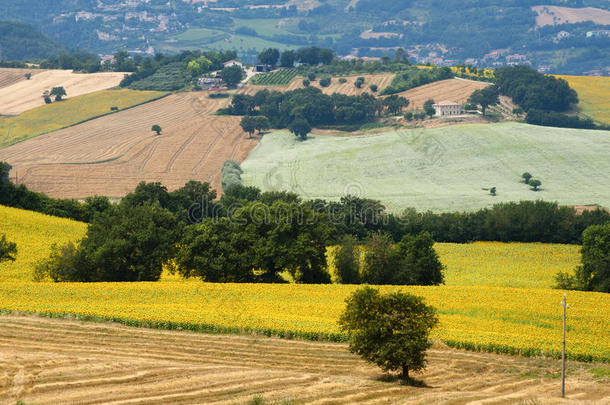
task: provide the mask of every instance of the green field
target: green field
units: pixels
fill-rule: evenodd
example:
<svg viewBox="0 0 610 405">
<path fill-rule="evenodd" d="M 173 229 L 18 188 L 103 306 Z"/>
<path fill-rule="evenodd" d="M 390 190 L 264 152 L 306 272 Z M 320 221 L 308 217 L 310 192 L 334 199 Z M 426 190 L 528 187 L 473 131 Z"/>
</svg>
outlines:
<svg viewBox="0 0 610 405">
<path fill-rule="evenodd" d="M 287 85 L 296 77 L 297 73 L 297 68 L 290 68 L 288 69 L 284 69 L 278 70 L 271 72 L 258 74 L 251 79 L 250 84 L 259 85 Z"/>
<path fill-rule="evenodd" d="M 292 46 L 273 41 L 226 32 L 218 30 L 199 28 L 195 28 L 187 30 L 183 33 L 170 37 L 170 39 L 156 43 L 157 47 L 164 51 L 179 52 L 183 50 L 211 49 L 220 50 L 238 50 L 245 51 L 253 49 L 260 51 L 266 48 L 272 47 L 282 49 L 288 49 L 297 48 L 297 46 Z"/>
<path fill-rule="evenodd" d="M 39 107 L 25 112 L 15 117 L 0 117 L 0 148 L 4 147 L 53 131 L 63 128 L 107 114 L 111 113 L 110 108 L 116 106 L 121 110 L 157 99 L 168 93 L 161 92 L 126 90 L 122 90 L 106 90 L 72 98 Z"/>
<path fill-rule="evenodd" d="M 287 132 L 267 134 L 242 165 L 244 184 L 257 186 L 264 190 L 290 190 L 308 199 L 336 199 L 348 194 L 381 200 L 390 211 L 398 212 L 408 207 L 439 212 L 471 210 L 487 207 L 499 202 L 542 199 L 568 205 L 598 204 L 610 208 L 610 132 L 543 127 L 517 123 L 448 126 L 431 129 L 406 129 L 382 134 L 345 137 L 314 136 L 303 142 Z M 521 174 L 526 171 L 542 181 L 541 191 L 535 192 L 520 181 Z M 497 196 L 491 196 L 487 189 L 497 187 Z"/>
</svg>

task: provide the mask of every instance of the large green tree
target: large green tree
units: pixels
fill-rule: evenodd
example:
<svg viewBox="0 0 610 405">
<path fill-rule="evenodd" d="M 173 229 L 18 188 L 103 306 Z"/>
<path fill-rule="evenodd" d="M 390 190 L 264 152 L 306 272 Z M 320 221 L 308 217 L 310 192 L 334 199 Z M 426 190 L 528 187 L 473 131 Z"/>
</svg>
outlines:
<svg viewBox="0 0 610 405">
<path fill-rule="evenodd" d="M 175 256 L 178 237 L 182 228 L 173 214 L 157 204 L 140 206 L 120 205 L 115 209 L 96 215 L 88 227 L 87 233 L 78 246 L 68 245 L 54 248 L 50 258 L 38 266 L 37 273 L 39 279 L 48 276 L 54 281 L 98 282 L 105 281 L 119 282 L 124 281 L 155 281 L 159 279 L 164 265 Z"/>
<path fill-rule="evenodd" d="M 426 365 L 425 352 L 431 345 L 429 338 L 430 332 L 438 324 L 438 319 L 433 308 L 425 304 L 422 298 L 407 293 L 397 292 L 383 295 L 373 288 L 365 287 L 358 290 L 346 300 L 347 305 L 339 321 L 342 330 L 350 335 L 350 351 L 361 356 L 366 360 L 375 363 L 385 371 L 402 370 L 401 378 L 408 381 L 410 371 L 418 371 L 424 369 Z"/>
<path fill-rule="evenodd" d="M 258 57 L 259 61 L 264 64 L 269 65 L 275 66 L 277 64 L 278 60 L 280 57 L 280 52 L 278 49 L 274 48 L 268 48 L 264 50 L 258 55 Z"/>
<path fill-rule="evenodd" d="M 572 276 L 564 273 L 559 273 L 556 277 L 559 288 L 572 289 L 610 293 L 610 222 L 603 225 L 597 225 L 588 227 L 583 233 L 583 243 L 581 251 L 581 265 L 576 268 L 575 275 Z"/>
<path fill-rule="evenodd" d="M 239 82 L 240 83 L 243 77 L 243 72 L 240 66 L 235 65 L 233 66 L 225 67 L 221 72 L 221 76 L 223 81 L 230 87 L 236 86 Z"/>
<path fill-rule="evenodd" d="M 289 124 L 288 128 L 294 135 L 298 137 L 302 140 L 305 140 L 312 129 L 308 121 L 303 118 L 296 118 Z"/>
<path fill-rule="evenodd" d="M 497 105 L 500 101 L 499 100 L 499 92 L 497 86 L 488 86 L 486 88 L 474 91 L 469 98 L 468 101 L 469 104 L 480 105 L 482 110 L 483 115 L 485 115 L 486 111 L 489 106 Z"/>
</svg>

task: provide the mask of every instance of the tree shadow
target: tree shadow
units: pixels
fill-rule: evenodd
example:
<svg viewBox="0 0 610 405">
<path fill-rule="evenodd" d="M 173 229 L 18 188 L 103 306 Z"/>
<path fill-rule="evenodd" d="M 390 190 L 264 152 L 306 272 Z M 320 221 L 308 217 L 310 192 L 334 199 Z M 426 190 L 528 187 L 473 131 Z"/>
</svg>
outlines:
<svg viewBox="0 0 610 405">
<path fill-rule="evenodd" d="M 400 375 L 396 374 L 383 374 L 376 377 L 375 378 L 376 381 L 391 383 L 397 382 L 401 385 L 414 387 L 421 388 L 434 388 L 428 385 L 424 380 L 420 380 L 412 377 L 406 379 L 402 379 Z"/>
</svg>

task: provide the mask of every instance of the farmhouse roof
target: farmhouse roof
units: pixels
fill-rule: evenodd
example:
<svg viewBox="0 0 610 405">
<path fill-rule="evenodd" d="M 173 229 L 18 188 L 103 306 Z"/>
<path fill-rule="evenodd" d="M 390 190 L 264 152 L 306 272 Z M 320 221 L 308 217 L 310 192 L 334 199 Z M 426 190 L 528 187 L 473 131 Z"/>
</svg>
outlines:
<svg viewBox="0 0 610 405">
<path fill-rule="evenodd" d="M 233 59 L 231 60 L 230 60 L 226 62 L 224 62 L 224 65 L 233 64 L 231 63 L 235 64 L 238 64 L 242 65 L 242 62 L 241 62 L 237 60 Z"/>
<path fill-rule="evenodd" d="M 433 105 L 440 106 L 452 106 L 459 105 L 459 103 L 451 101 L 442 101 Z"/>
</svg>

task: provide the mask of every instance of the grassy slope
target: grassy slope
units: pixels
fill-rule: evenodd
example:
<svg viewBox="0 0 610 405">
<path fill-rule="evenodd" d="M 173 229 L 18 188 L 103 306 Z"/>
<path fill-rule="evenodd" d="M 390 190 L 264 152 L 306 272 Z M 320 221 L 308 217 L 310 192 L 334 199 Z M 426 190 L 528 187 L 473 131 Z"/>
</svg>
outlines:
<svg viewBox="0 0 610 405">
<path fill-rule="evenodd" d="M 85 231 L 85 224 L 0 206 L 0 228 L 11 240 L 16 241 L 20 250 L 17 262 L 0 265 L 0 309 L 60 314 L 70 313 L 85 316 L 117 320 L 132 324 L 154 323 L 161 327 L 178 327 L 212 331 L 238 331 L 242 328 L 263 329 L 301 333 L 339 333 L 336 322 L 346 296 L 357 287 L 351 286 L 213 284 L 168 279 L 155 283 L 34 283 L 29 281 L 33 263 L 45 257 L 51 244 L 78 239 Z M 437 246 L 443 262 L 448 265 L 447 286 L 431 287 L 381 287 L 385 290 L 403 289 L 423 296 L 440 311 L 441 326 L 435 333 L 435 337 L 451 342 L 460 342 L 470 345 L 493 345 L 486 348 L 503 351 L 535 349 L 556 352 L 559 348 L 559 340 L 551 338 L 560 326 L 559 291 L 535 287 L 548 285 L 549 268 L 568 270 L 578 260 L 577 247 L 556 245 L 481 243 L 469 245 L 442 244 Z M 610 346 L 604 334 L 607 324 L 602 315 L 610 308 L 610 297 L 606 294 L 570 292 L 571 310 L 570 353 L 577 355 L 591 355 L 598 359 L 610 356 Z M 531 288 L 493 287 L 493 285 L 526 286 Z M 540 262 L 548 262 L 548 266 L 540 266 Z M 513 278 L 510 273 L 520 273 Z"/>
<path fill-rule="evenodd" d="M 0 117 L 0 147 L 5 147 L 30 138 L 79 123 L 96 117 L 110 113 L 110 107 L 114 106 L 123 109 L 147 102 L 159 98 L 167 93 L 159 92 L 126 90 L 107 90 L 67 99 L 61 102 L 56 102 L 33 109 L 14 117 Z"/>
<path fill-rule="evenodd" d="M 245 183 L 258 186 L 265 190 L 280 189 L 292 190 L 307 198 L 336 199 L 348 193 L 381 200 L 393 211 L 399 211 L 407 207 L 436 211 L 475 210 L 498 202 L 541 199 L 572 205 L 597 203 L 610 208 L 610 132 L 551 128 L 514 123 L 502 123 L 490 125 L 471 125 L 449 126 L 427 130 L 409 129 L 379 135 L 346 137 L 313 137 L 302 143 L 286 131 L 266 135 L 243 164 Z M 542 192 L 533 192 L 519 180 L 525 170 L 542 180 Z M 483 188 L 497 187 L 497 197 L 492 197 Z"/>
<path fill-rule="evenodd" d="M 33 264 L 48 256 L 51 245 L 56 244 L 60 245 L 68 242 L 77 240 L 84 236 L 86 224 L 66 219 L 49 216 L 38 213 L 0 206 L 0 234 L 6 234 L 8 239 L 17 244 L 18 252 L 17 260 L 13 262 L 7 262 L 0 264 L 0 278 L 1 282 L 31 280 Z"/>
<path fill-rule="evenodd" d="M 580 101 L 579 105 L 580 111 L 596 120 L 610 125 L 610 77 L 573 76 L 557 76 L 564 79 L 577 91 Z"/>
</svg>

